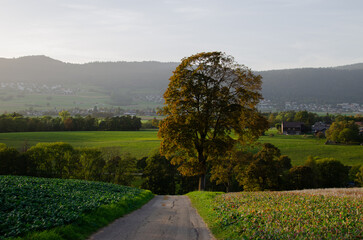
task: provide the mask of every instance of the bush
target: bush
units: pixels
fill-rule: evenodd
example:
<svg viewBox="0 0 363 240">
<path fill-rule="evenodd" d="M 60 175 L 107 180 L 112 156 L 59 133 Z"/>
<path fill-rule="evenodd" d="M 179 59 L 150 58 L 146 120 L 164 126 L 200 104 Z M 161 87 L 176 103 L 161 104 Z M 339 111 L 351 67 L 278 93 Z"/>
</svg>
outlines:
<svg viewBox="0 0 363 240">
<path fill-rule="evenodd" d="M 299 190 L 302 189 L 307 189 L 314 188 L 315 186 L 315 178 L 314 174 L 313 169 L 307 166 L 295 166 L 289 170 L 289 176 L 290 188 Z"/>
<path fill-rule="evenodd" d="M 348 172 L 348 168 L 342 164 L 342 163 L 337 160 L 330 158 L 326 158 L 324 159 L 320 159 L 316 161 L 316 166 L 319 172 L 319 177 L 318 184 L 319 182 L 319 187 L 327 188 L 336 187 L 345 187 L 347 184 L 349 180 Z"/>
<path fill-rule="evenodd" d="M 17 164 L 20 157 L 18 151 L 14 148 L 7 147 L 5 144 L 1 144 L 0 147 L 0 175 L 17 174 L 21 173 L 21 168 L 20 170 L 18 164 Z"/>
<path fill-rule="evenodd" d="M 142 187 L 151 191 L 156 194 L 175 194 L 176 186 L 175 182 L 177 182 L 175 178 L 177 174 L 177 170 L 175 166 L 171 164 L 168 160 L 157 151 L 153 153 L 147 158 L 146 163 L 147 164 L 144 170 L 143 175 L 145 181 L 142 185 Z"/>
<path fill-rule="evenodd" d="M 354 165 L 356 166 L 352 166 L 349 170 L 349 181 L 355 184 L 355 185 L 362 186 L 363 186 L 362 184 L 359 184 L 358 173 L 359 175 L 360 169 L 363 166 L 361 165 Z"/>
</svg>

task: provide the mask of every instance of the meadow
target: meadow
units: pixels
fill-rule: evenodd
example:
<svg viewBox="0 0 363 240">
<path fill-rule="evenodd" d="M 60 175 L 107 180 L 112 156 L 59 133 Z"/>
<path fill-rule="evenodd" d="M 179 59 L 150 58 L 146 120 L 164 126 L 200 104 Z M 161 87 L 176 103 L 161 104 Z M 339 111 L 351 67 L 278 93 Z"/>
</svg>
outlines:
<svg viewBox="0 0 363 240">
<path fill-rule="evenodd" d="M 0 239 L 21 236 L 27 239 L 39 239 L 41 235 L 47 239 L 83 239 L 94 231 L 126 213 L 139 207 L 148 201 L 153 196 L 150 191 L 108 183 L 77 180 L 53 179 L 29 177 L 9 176 L 0 176 L 0 218 L 2 221 L 0 225 Z M 56 234 L 58 238 L 54 237 Z"/>
<path fill-rule="evenodd" d="M 191 199 L 193 205 L 204 219 L 215 236 L 219 239 L 362 239 L 362 235 L 363 223 L 362 219 L 363 211 L 362 205 L 363 197 L 363 188 L 357 189 L 344 189 L 325 191 L 320 189 L 312 190 L 284 192 L 250 192 L 230 193 L 226 194 L 215 192 L 192 192 L 187 194 Z"/>
<path fill-rule="evenodd" d="M 148 156 L 149 152 L 159 147 L 160 141 L 157 136 L 157 130 L 142 130 L 140 131 L 115 131 L 65 132 L 34 132 L 12 133 L 0 133 L 0 143 L 4 143 L 9 146 L 22 150 L 24 145 L 28 146 L 32 146 L 39 142 L 65 142 L 69 143 L 75 147 L 111 147 L 115 146 L 121 148 L 121 152 L 128 152 L 138 158 Z M 302 165 L 306 160 L 309 155 L 313 156 L 334 158 L 346 165 L 350 165 L 363 164 L 363 147 L 358 145 L 325 145 L 325 139 L 317 139 L 310 135 L 304 136 L 302 135 L 292 136 L 279 135 L 273 130 L 260 138 L 261 143 L 269 142 L 276 146 L 280 149 L 282 154 L 287 155 L 291 158 L 293 165 Z"/>
</svg>

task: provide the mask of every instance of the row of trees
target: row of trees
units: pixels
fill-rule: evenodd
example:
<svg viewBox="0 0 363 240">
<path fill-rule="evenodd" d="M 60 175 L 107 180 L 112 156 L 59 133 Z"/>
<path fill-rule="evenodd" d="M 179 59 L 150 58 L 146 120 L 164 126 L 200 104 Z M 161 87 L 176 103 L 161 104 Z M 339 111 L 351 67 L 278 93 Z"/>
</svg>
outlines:
<svg viewBox="0 0 363 240">
<path fill-rule="evenodd" d="M 98 131 L 96 130 L 105 131 L 116 131 L 131 130 L 133 131 L 141 129 L 141 119 L 137 117 L 125 116 L 109 117 L 102 119 L 95 118 L 90 116 L 83 117 L 79 116 L 72 117 L 67 111 L 63 111 L 59 113 L 60 117 L 52 117 L 48 116 L 38 117 L 25 117 L 17 113 L 0 115 L 0 132 L 25 132 L 48 131 Z"/>
<path fill-rule="evenodd" d="M 345 166 L 340 162 L 331 158 L 319 158 L 309 157 L 304 165 L 292 167 L 290 159 L 286 155 L 281 155 L 279 149 L 270 144 L 264 144 L 260 151 L 255 154 L 238 151 L 230 154 L 230 158 L 215 164 L 207 174 L 206 189 L 211 190 L 236 191 L 292 190 L 319 188 L 346 187 L 353 183 L 356 186 L 363 185 L 363 165 L 352 166 Z M 146 161 L 146 166 L 144 170 L 144 180 L 143 187 L 152 191 L 158 194 L 179 194 L 188 189 L 180 189 L 183 183 L 187 182 L 196 184 L 196 178 L 183 178 L 177 170 L 177 166 L 173 165 L 163 156 L 158 152 L 154 152 Z"/>
<path fill-rule="evenodd" d="M 198 183 L 198 176 L 183 176 L 178 170 L 179 165 L 175 165 L 158 151 L 151 153 L 149 157 L 137 160 L 128 154 L 121 155 L 118 148 L 109 148 L 105 149 L 85 148 L 76 149 L 66 143 L 40 143 L 21 154 L 15 149 L 0 143 L 0 175 L 24 175 L 40 177 L 82 179 L 96 181 L 102 181 L 125 185 L 131 185 L 139 173 L 143 173 L 143 182 L 142 187 L 150 190 L 157 194 L 183 194 L 197 189 Z M 229 152 L 229 157 L 213 165 L 206 175 L 206 189 L 222 191 L 242 191 L 285 190 L 315 188 L 346 187 L 350 183 L 363 186 L 363 166 L 359 165 L 351 167 L 345 166 L 335 159 L 321 159 L 309 157 L 304 165 L 292 167 L 290 159 L 286 156 L 280 154 L 279 149 L 270 144 L 264 144 L 258 153 L 238 151 Z"/>
<path fill-rule="evenodd" d="M 318 115 L 318 114 L 306 111 L 282 111 L 284 112 L 268 113 L 264 113 L 264 115 L 268 120 L 270 127 L 274 127 L 282 122 L 302 122 L 308 128 L 305 130 L 311 130 L 311 126 L 315 123 L 320 121 L 331 125 L 335 121 L 352 121 L 359 122 L 363 121 L 363 116 L 358 114 L 355 116 L 347 116 L 330 114 L 322 115 Z"/>
<path fill-rule="evenodd" d="M 0 175 L 23 175 L 41 177 L 76 179 L 81 179 L 95 181 L 103 181 L 125 185 L 130 185 L 135 177 L 137 160 L 128 154 L 120 155 L 119 148 L 110 148 L 101 150 L 94 148 L 85 148 L 75 149 L 70 144 L 59 142 L 54 143 L 39 143 L 23 153 L 19 153 L 15 148 L 8 147 L 4 144 L 0 144 Z"/>
</svg>

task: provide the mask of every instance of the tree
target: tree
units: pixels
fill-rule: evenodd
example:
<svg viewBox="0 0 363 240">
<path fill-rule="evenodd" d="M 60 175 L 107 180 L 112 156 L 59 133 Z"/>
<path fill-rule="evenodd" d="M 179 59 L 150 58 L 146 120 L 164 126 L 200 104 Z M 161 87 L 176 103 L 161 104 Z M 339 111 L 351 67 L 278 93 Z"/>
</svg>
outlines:
<svg viewBox="0 0 363 240">
<path fill-rule="evenodd" d="M 323 158 L 316 161 L 316 165 L 319 172 L 320 178 L 320 182 L 319 180 L 320 187 L 326 188 L 337 187 L 345 187 L 349 181 L 349 171 L 347 167 L 345 166 L 339 161 L 332 158 Z"/>
<path fill-rule="evenodd" d="M 70 165 L 73 160 L 74 151 L 73 147 L 69 144 L 61 142 L 55 142 L 53 143 L 39 143 L 28 150 L 26 154 L 31 165 L 35 168 L 30 171 L 31 175 L 46 177 L 68 178 L 72 171 Z"/>
<path fill-rule="evenodd" d="M 8 147 L 4 144 L 0 143 L 0 175 L 17 174 L 19 173 L 19 167 L 23 167 L 24 166 L 19 166 L 17 165 L 19 156 L 19 152 L 14 148 Z"/>
<path fill-rule="evenodd" d="M 357 174 L 356 175 L 356 181 L 361 185 L 359 186 L 363 186 L 363 166 L 361 166 Z"/>
<path fill-rule="evenodd" d="M 312 168 L 311 168 L 307 166 L 295 166 L 289 170 L 289 174 L 290 186 L 293 189 L 299 189 L 297 190 L 314 188 L 315 186 L 315 176 Z"/>
<path fill-rule="evenodd" d="M 143 177 L 145 180 L 143 184 L 142 183 L 142 188 L 150 190 L 156 194 L 175 194 L 176 184 L 176 179 L 177 171 L 175 166 L 171 165 L 169 161 L 163 156 L 161 156 L 159 152 L 154 152 L 147 158 L 146 162 L 147 164 L 143 172 Z"/>
<path fill-rule="evenodd" d="M 253 156 L 253 161 L 248 165 L 244 171 L 241 171 L 237 178 L 240 184 L 243 185 L 244 190 L 249 191 L 278 190 L 284 188 L 284 176 L 291 167 L 291 160 L 285 155 L 281 155 L 280 150 L 276 147 L 269 143 L 265 143 L 260 151 Z"/>
<path fill-rule="evenodd" d="M 349 143 L 350 142 L 359 141 L 359 129 L 357 124 L 353 121 L 339 120 L 334 121 L 332 124 L 326 132 L 327 141 L 328 140 L 335 142 Z"/>
<path fill-rule="evenodd" d="M 231 187 L 236 180 L 236 178 L 240 173 L 245 171 L 245 168 L 250 164 L 253 159 L 253 154 L 247 151 L 239 151 L 234 149 L 225 155 L 222 155 L 223 159 L 216 158 L 212 165 L 210 173 L 211 175 L 210 180 L 216 182 L 216 184 L 224 184 L 227 193 L 231 190 Z"/>
<path fill-rule="evenodd" d="M 258 113 L 256 106 L 262 98 L 260 91 L 261 87 L 261 76 L 253 74 L 251 70 L 244 66 L 236 63 L 232 57 L 220 52 L 200 53 L 183 59 L 181 63 L 176 69 L 170 79 L 169 85 L 164 95 L 165 106 L 158 112 L 166 117 L 160 122 L 158 135 L 161 139 L 161 153 L 167 157 L 174 164 L 179 166 L 178 170 L 185 176 L 199 176 L 199 190 L 205 190 L 205 177 L 210 165 L 209 161 L 214 154 L 225 152 L 231 149 L 237 141 L 244 143 L 253 143 L 268 127 L 267 120 Z M 232 131 L 238 136 L 238 140 L 233 139 L 230 135 Z"/>
</svg>

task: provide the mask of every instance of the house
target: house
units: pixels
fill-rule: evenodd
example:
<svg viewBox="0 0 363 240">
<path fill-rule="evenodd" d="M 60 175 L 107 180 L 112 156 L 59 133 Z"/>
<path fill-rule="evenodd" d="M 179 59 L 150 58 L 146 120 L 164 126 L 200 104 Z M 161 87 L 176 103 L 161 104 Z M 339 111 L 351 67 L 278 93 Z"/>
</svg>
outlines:
<svg viewBox="0 0 363 240">
<path fill-rule="evenodd" d="M 363 136 L 363 122 L 355 122 L 356 125 L 358 125 L 359 131 L 359 135 Z"/>
<path fill-rule="evenodd" d="M 300 135 L 302 133 L 304 124 L 301 122 L 282 122 L 281 126 L 281 130 L 282 134 L 289 135 Z"/>
<path fill-rule="evenodd" d="M 313 125 L 312 126 L 312 131 L 315 135 L 316 134 L 320 132 L 324 133 L 325 135 L 325 131 L 329 129 L 330 125 L 322 122 L 317 122 Z"/>
</svg>

